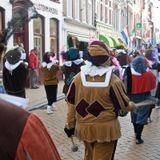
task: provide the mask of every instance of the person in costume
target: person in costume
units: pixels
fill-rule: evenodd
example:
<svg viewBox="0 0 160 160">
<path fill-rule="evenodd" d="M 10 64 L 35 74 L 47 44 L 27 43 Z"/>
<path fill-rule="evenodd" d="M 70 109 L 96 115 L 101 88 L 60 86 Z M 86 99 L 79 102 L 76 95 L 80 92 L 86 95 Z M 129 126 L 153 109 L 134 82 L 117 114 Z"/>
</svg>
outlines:
<svg viewBox="0 0 160 160">
<path fill-rule="evenodd" d="M 4 60 L 3 73 L 3 82 L 5 89 L 6 93 L 12 95 L 22 97 L 26 97 L 25 89 L 27 76 L 28 76 L 28 64 L 27 62 L 23 62 L 23 60 L 21 60 L 21 51 L 19 47 L 18 46 L 14 46 L 16 47 L 9 49 L 4 56 Z"/>
<path fill-rule="evenodd" d="M 160 65 L 158 55 L 158 51 L 156 47 L 154 48 L 155 47 L 150 44 L 148 49 L 146 49 L 145 54 L 145 56 L 148 60 L 150 64 L 150 67 L 152 71 L 157 78 L 157 82 L 158 82 L 158 74 L 160 71 Z M 158 84 L 159 83 L 157 83 L 157 87 L 151 91 L 151 95 L 156 97 L 157 98 L 158 98 L 157 94 Z M 152 112 L 152 108 L 150 108 L 149 116 L 148 117 L 148 121 L 149 123 L 152 122 L 151 117 Z M 158 106 L 158 102 L 157 100 L 157 104 Z"/>
<path fill-rule="evenodd" d="M 41 70 L 43 74 L 43 81 L 45 90 L 48 103 L 47 108 L 47 113 L 49 114 L 53 113 L 53 108 L 55 108 L 55 107 L 54 103 L 57 101 L 57 97 L 58 81 L 57 74 L 59 70 L 59 68 L 58 61 L 54 58 L 55 56 L 55 54 L 51 52 L 46 52 L 43 57 L 43 61 L 42 63 Z"/>
<path fill-rule="evenodd" d="M 65 77 L 64 82 L 63 92 L 66 96 L 66 94 L 71 83 L 73 78 L 76 74 L 80 72 L 80 67 L 85 64 L 84 63 L 83 59 L 81 58 L 80 57 L 78 49 L 77 49 L 73 47 L 71 47 L 67 52 L 63 53 L 63 59 L 65 60 L 63 65 L 62 67 L 62 71 Z"/>
<path fill-rule="evenodd" d="M 32 160 L 61 160 L 61 159 L 55 145 L 47 131 L 44 125 L 41 121 L 35 114 L 27 112 L 27 111 L 21 108 L 24 104 L 20 104 L 20 102 L 19 101 L 19 106 L 15 105 L 16 104 L 11 103 L 14 96 L 10 95 L 6 95 L 4 100 L 0 94 L 0 131 L 1 129 L 0 136 L 0 159 L 3 160 Z M 0 44 L 0 56 L 5 48 L 1 49 L 1 42 Z M 15 99 L 23 99 L 19 97 Z"/>
<path fill-rule="evenodd" d="M 144 56 L 140 55 L 141 56 L 138 56 L 134 59 L 133 60 L 126 70 L 127 82 L 127 92 L 130 99 L 136 103 L 141 102 L 147 99 L 151 96 L 151 90 L 153 90 L 156 86 L 156 77 L 148 67 L 148 63 L 146 58 Z M 143 106 L 138 108 L 133 112 L 131 112 L 131 122 L 132 122 L 136 138 L 136 144 L 140 144 L 143 143 L 143 139 L 141 138 L 143 129 L 145 124 L 147 124 L 148 116 L 150 112 L 150 107 Z"/>
<path fill-rule="evenodd" d="M 68 110 L 66 122 L 64 130 L 69 138 L 74 135 L 79 139 L 84 142 L 85 150 L 84 160 L 99 160 L 97 159 L 106 160 L 112 160 L 114 156 L 115 151 L 118 139 L 121 137 L 120 123 L 119 122 L 118 117 L 121 111 L 125 112 L 130 111 L 134 109 L 135 105 L 126 95 L 123 83 L 113 72 L 113 66 L 110 66 L 111 62 L 110 50 L 108 48 L 102 41 L 96 40 L 89 45 L 88 51 L 90 56 L 90 60 L 85 65 L 81 67 L 81 71 L 74 77 L 66 96 L 66 100 L 68 104 Z"/>
</svg>

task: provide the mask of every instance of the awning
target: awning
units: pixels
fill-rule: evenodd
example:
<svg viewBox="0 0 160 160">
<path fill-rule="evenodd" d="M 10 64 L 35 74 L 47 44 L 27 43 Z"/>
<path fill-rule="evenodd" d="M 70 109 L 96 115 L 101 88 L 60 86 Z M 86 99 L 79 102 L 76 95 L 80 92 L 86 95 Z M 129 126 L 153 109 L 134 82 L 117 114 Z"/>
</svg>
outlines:
<svg viewBox="0 0 160 160">
<path fill-rule="evenodd" d="M 109 47 L 114 48 L 117 46 L 117 42 L 116 42 L 115 38 L 111 37 L 112 36 L 104 35 L 100 34 L 99 36 L 99 40 L 103 41 L 103 42 L 109 46 Z"/>
<path fill-rule="evenodd" d="M 117 41 L 115 38 L 110 36 L 111 40 L 112 39 L 114 46 L 115 47 L 116 47 L 118 42 Z"/>
<path fill-rule="evenodd" d="M 105 44 L 109 45 L 109 41 L 108 40 L 105 36 L 100 34 L 99 36 L 99 40 L 103 41 Z"/>
<path fill-rule="evenodd" d="M 78 39 L 78 41 L 83 42 L 88 42 L 89 40 L 89 36 L 75 33 L 69 33 L 68 36 L 74 37 Z"/>
</svg>

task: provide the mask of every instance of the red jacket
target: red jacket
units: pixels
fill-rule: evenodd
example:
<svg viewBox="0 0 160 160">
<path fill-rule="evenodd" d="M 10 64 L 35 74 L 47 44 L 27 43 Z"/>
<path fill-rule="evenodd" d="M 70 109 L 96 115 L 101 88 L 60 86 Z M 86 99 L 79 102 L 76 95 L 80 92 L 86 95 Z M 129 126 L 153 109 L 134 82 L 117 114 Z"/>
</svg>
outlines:
<svg viewBox="0 0 160 160">
<path fill-rule="evenodd" d="M 32 69 L 37 69 L 39 64 L 38 55 L 36 51 L 31 51 L 29 55 L 29 67 Z"/>
</svg>

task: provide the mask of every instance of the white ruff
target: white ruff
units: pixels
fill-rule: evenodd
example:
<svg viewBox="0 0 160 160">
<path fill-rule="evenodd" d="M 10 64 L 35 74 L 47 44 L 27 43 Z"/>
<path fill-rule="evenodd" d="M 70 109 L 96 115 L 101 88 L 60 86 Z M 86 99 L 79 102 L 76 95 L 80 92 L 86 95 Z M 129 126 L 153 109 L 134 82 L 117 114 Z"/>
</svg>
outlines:
<svg viewBox="0 0 160 160">
<path fill-rule="evenodd" d="M 135 71 L 134 68 L 131 67 L 131 74 L 134 75 L 141 76 L 142 74 Z M 146 71 L 147 73 L 149 70 L 149 68 L 147 68 Z"/>
<path fill-rule="evenodd" d="M 92 63 L 88 62 L 86 62 L 86 65 L 81 67 L 81 77 L 83 85 L 89 87 L 107 87 L 109 84 L 113 68 L 115 67 L 113 66 L 109 67 L 97 66 L 92 65 Z M 105 78 L 104 82 L 90 82 L 86 80 L 86 76 L 88 75 L 94 78 L 94 76 L 104 76 L 102 75 L 106 74 L 105 77 Z"/>
<path fill-rule="evenodd" d="M 43 62 L 42 61 L 42 66 L 43 68 L 47 67 L 47 69 L 51 69 L 52 66 L 56 64 L 57 64 L 57 62 L 59 61 L 55 60 L 49 63 Z"/>
<path fill-rule="evenodd" d="M 75 64 L 78 65 L 83 62 L 83 59 L 76 59 L 78 60 L 70 61 L 65 61 L 64 64 L 65 66 L 70 67 L 71 67 L 73 62 Z"/>
<path fill-rule="evenodd" d="M 7 60 L 5 63 L 5 67 L 11 72 L 15 69 L 22 63 L 24 62 L 20 60 L 20 61 L 15 64 L 10 64 Z"/>
<path fill-rule="evenodd" d="M 134 75 L 140 76 L 143 75 L 139 73 L 134 70 L 134 68 L 131 68 L 131 74 Z"/>
</svg>

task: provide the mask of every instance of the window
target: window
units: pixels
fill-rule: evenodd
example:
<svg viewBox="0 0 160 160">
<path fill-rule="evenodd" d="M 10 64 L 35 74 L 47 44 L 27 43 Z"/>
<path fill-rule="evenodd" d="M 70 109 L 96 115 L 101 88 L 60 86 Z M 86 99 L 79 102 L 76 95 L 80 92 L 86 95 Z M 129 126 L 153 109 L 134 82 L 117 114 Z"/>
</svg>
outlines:
<svg viewBox="0 0 160 160">
<path fill-rule="evenodd" d="M 109 1 L 109 24 L 112 25 L 112 1 Z"/>
<path fill-rule="evenodd" d="M 80 18 L 80 0 L 77 0 L 75 7 L 75 19 L 79 20 Z"/>
<path fill-rule="evenodd" d="M 2 21 L 3 23 L 2 16 L 2 12 L 0 12 L 0 33 L 2 30 Z"/>
<path fill-rule="evenodd" d="M 100 21 L 104 20 L 103 19 L 103 4 L 101 2 L 100 7 Z"/>
<path fill-rule="evenodd" d="M 87 17 L 86 12 L 86 7 L 87 3 L 86 5 L 86 0 L 82 0 L 81 3 L 82 3 L 81 8 L 82 6 L 81 10 L 82 18 L 82 22 L 84 22 L 85 24 L 86 20 L 86 15 Z"/>
<path fill-rule="evenodd" d="M 0 7 L 0 33 L 4 28 L 4 9 Z"/>
<path fill-rule="evenodd" d="M 52 52 L 57 53 L 58 52 L 57 48 L 58 44 L 58 37 L 57 39 L 58 33 L 58 21 L 55 19 L 50 19 L 50 51 L 54 51 Z"/>
<path fill-rule="evenodd" d="M 105 23 L 108 23 L 108 8 L 109 7 L 105 6 Z"/>
<path fill-rule="evenodd" d="M 93 21 L 93 10 L 92 12 L 93 6 L 93 2 L 90 0 L 88 0 L 88 24 L 92 25 Z"/>
<path fill-rule="evenodd" d="M 43 36 L 44 32 L 43 34 L 44 25 L 43 27 L 44 23 L 43 20 L 45 20 L 41 17 L 39 17 L 35 19 L 34 18 L 33 23 L 34 38 L 34 47 L 36 47 L 38 51 L 40 61 L 41 59 L 42 61 L 43 46 L 43 40 L 44 34 Z"/>
<path fill-rule="evenodd" d="M 67 7 L 67 16 L 72 18 L 72 0 L 68 0 Z"/>
</svg>

